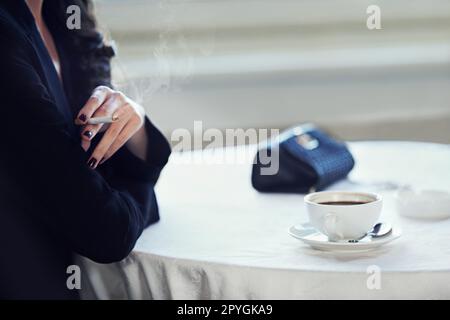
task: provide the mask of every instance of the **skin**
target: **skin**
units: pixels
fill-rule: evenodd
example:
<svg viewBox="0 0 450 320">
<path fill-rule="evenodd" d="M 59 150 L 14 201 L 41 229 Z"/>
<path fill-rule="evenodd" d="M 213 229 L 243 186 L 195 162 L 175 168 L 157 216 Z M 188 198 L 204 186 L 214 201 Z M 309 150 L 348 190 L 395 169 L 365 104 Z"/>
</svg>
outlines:
<svg viewBox="0 0 450 320">
<path fill-rule="evenodd" d="M 94 169 L 100 164 L 106 161 L 118 150 L 125 145 L 134 154 L 142 160 L 146 160 L 147 149 L 147 137 L 144 124 L 145 114 L 143 107 L 126 96 L 122 92 L 114 90 L 104 86 L 101 86 L 96 88 L 84 106 L 80 110 L 75 123 L 81 127 L 82 148 L 86 151 L 89 149 L 92 139 L 100 132 L 104 132 L 103 137 L 89 158 L 88 165 Z M 39 31 L 61 81 L 61 71 L 58 53 L 53 38 L 48 29 L 42 16 L 42 10 L 43 0 L 25 0 L 28 6 L 35 19 L 36 24 Z M 87 121 L 92 117 L 99 117 L 102 116 L 112 116 L 119 119 L 110 124 L 87 125 Z"/>
</svg>

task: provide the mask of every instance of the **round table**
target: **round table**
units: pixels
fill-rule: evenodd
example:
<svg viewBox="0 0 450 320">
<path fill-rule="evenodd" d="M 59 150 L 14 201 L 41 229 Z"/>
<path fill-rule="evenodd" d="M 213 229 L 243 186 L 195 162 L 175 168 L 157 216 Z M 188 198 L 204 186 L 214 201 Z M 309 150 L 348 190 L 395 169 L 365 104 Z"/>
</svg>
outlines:
<svg viewBox="0 0 450 320">
<path fill-rule="evenodd" d="M 406 185 L 421 189 L 431 189 L 450 192 L 450 147 L 446 145 L 411 142 L 354 142 L 348 144 L 357 163 L 349 178 L 334 185 L 330 189 L 355 190 L 377 192 L 384 196 L 384 207 L 381 219 L 401 228 L 403 233 L 400 238 L 378 249 L 363 253 L 338 253 L 317 251 L 290 236 L 287 232 L 290 226 L 307 221 L 302 195 L 265 194 L 254 191 L 250 182 L 251 164 L 255 150 L 254 145 L 198 152 L 173 154 L 158 183 L 157 190 L 161 216 L 160 222 L 146 229 L 129 257 L 118 263 L 107 265 L 96 264 L 87 259 L 81 259 L 84 271 L 82 296 L 86 298 L 119 299 L 342 299 L 450 298 L 450 220 L 420 220 L 403 217 L 396 213 L 394 198 L 397 189 Z"/>
</svg>

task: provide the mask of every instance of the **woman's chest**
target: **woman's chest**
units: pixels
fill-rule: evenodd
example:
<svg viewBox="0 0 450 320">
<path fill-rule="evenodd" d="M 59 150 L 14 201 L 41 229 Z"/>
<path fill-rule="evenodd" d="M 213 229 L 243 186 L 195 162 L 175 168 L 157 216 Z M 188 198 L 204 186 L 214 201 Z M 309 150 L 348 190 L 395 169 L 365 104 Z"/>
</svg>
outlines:
<svg viewBox="0 0 450 320">
<path fill-rule="evenodd" d="M 42 23 L 38 25 L 38 30 L 40 34 L 43 41 L 44 45 L 47 50 L 52 62 L 53 66 L 54 67 L 60 81 L 62 81 L 62 77 L 61 73 L 62 73 L 59 53 L 56 45 L 55 40 L 49 30 L 45 24 L 46 23 Z"/>
</svg>

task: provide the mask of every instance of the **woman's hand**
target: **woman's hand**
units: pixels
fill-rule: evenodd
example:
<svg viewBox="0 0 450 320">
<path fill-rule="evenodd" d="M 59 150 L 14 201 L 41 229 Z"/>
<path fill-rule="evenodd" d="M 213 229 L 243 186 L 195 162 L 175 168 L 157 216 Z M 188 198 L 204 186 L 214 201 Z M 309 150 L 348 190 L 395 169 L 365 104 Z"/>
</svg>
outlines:
<svg viewBox="0 0 450 320">
<path fill-rule="evenodd" d="M 79 125 L 83 125 L 81 133 L 83 149 L 87 151 L 89 149 L 91 141 L 99 132 L 105 131 L 104 135 L 96 147 L 88 161 L 88 165 L 94 169 L 109 158 L 135 135 L 139 130 L 140 134 L 137 134 L 138 140 L 142 140 L 143 135 L 141 131 L 145 132 L 143 125 L 145 117 L 145 112 L 143 108 L 120 92 L 111 89 L 105 86 L 99 86 L 95 90 L 83 108 L 81 109 L 75 122 Z M 104 117 L 111 116 L 115 120 L 109 124 L 86 124 L 89 119 L 95 117 Z M 132 149 L 136 149 L 135 145 Z"/>
</svg>

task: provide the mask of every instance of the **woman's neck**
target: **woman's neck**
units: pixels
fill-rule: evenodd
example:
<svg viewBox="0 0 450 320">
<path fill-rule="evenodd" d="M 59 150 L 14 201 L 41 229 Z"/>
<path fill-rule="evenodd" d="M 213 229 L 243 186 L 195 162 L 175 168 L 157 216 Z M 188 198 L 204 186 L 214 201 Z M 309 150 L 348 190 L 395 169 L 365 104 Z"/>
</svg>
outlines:
<svg viewBox="0 0 450 320">
<path fill-rule="evenodd" d="M 43 1 L 45 0 L 25 0 L 25 1 L 29 8 L 35 20 L 37 25 L 40 26 L 42 23 L 42 11 Z"/>
</svg>

